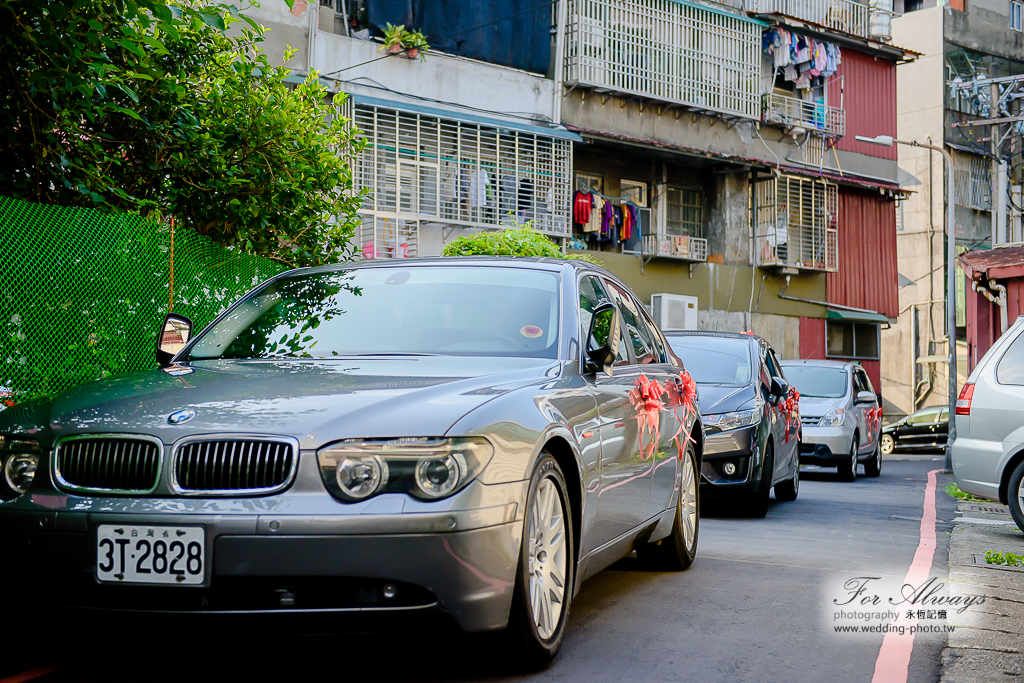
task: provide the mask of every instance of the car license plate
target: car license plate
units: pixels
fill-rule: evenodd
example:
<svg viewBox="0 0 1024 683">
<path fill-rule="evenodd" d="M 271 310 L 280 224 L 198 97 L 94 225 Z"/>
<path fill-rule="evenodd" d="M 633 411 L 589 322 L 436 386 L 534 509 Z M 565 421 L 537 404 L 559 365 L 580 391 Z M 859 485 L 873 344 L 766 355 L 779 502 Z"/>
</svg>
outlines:
<svg viewBox="0 0 1024 683">
<path fill-rule="evenodd" d="M 120 525 L 100 525 L 97 534 L 97 576 L 100 582 L 188 585 L 203 584 L 206 564 L 204 528 L 195 526 L 187 527 Z"/>
</svg>

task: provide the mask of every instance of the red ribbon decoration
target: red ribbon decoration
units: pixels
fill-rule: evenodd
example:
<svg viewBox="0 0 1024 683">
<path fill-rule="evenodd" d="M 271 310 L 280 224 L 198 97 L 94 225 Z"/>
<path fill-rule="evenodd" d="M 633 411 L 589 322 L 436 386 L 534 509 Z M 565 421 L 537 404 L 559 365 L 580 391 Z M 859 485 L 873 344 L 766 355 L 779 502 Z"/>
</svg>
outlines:
<svg viewBox="0 0 1024 683">
<path fill-rule="evenodd" d="M 799 422 L 798 411 L 799 413 L 799 393 L 796 389 L 791 387 L 787 395 L 786 399 L 782 401 L 780 405 L 785 414 L 786 429 L 785 442 L 788 443 L 790 436 L 790 431 L 794 421 Z"/>
<path fill-rule="evenodd" d="M 684 370 L 680 378 L 665 385 L 642 374 L 634 382 L 635 389 L 629 391 L 630 402 L 637 411 L 636 419 L 639 423 L 639 435 L 642 461 L 653 457 L 659 441 L 660 431 L 660 414 L 662 410 L 669 409 L 673 411 L 679 424 L 677 431 L 670 439 L 675 440 L 681 460 L 685 443 L 679 439 L 682 433 L 685 441 L 695 441 L 689 433 L 684 431 L 687 419 L 696 412 L 696 385 L 689 373 Z M 644 434 L 652 435 L 646 447 L 643 443 Z M 663 403 L 661 398 L 667 395 L 667 401 Z"/>
</svg>

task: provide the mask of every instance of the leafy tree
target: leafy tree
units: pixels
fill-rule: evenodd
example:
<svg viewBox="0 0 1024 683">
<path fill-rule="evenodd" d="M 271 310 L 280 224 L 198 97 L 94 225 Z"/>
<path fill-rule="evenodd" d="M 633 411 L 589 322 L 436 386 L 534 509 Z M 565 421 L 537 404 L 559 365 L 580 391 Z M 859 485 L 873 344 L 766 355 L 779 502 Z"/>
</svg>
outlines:
<svg viewBox="0 0 1024 683">
<path fill-rule="evenodd" d="M 0 155 L 0 194 L 43 203 L 170 216 L 216 241 L 293 266 L 336 261 L 353 233 L 360 198 L 354 194 L 349 159 L 360 147 L 354 131 L 337 113 L 315 75 L 292 90 L 283 80 L 290 73 L 285 67 L 272 67 L 259 48 L 265 30 L 232 6 L 202 4 L 202 0 L 117 0 L 0 0 Z M 242 29 L 234 38 L 224 32 L 233 23 Z"/>
<path fill-rule="evenodd" d="M 548 238 L 534 229 L 532 221 L 519 225 L 513 221 L 503 230 L 496 232 L 482 232 L 457 238 L 446 245 L 442 253 L 445 256 L 485 255 L 527 257 L 544 257 L 564 259 L 568 258 L 583 260 L 594 263 L 600 263 L 588 254 L 565 254 Z"/>
</svg>

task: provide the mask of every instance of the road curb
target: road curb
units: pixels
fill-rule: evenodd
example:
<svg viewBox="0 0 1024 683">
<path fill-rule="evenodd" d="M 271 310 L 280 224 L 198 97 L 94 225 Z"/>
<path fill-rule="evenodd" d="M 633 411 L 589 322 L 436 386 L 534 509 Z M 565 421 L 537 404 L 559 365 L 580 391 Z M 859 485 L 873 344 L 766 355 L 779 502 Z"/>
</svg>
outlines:
<svg viewBox="0 0 1024 683">
<path fill-rule="evenodd" d="M 986 551 L 997 551 L 1024 555 L 1024 535 L 1011 520 L 1008 507 L 989 502 L 965 501 L 958 504 L 958 511 L 949 545 L 948 568 L 948 585 L 951 594 L 986 595 L 986 602 L 962 614 L 951 614 L 948 623 L 957 627 L 950 635 L 941 657 L 941 683 L 987 683 L 991 681 L 1020 681 L 1024 675 L 1024 568 L 1007 567 L 989 564 L 984 560 Z"/>
</svg>

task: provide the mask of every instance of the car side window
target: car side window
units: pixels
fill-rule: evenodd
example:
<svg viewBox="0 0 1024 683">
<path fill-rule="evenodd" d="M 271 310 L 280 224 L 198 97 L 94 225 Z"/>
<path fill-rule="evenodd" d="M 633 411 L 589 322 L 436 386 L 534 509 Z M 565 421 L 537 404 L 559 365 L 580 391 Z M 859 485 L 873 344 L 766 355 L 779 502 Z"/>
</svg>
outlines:
<svg viewBox="0 0 1024 683">
<path fill-rule="evenodd" d="M 864 391 L 869 391 L 864 381 L 864 372 L 858 368 L 855 368 L 853 373 L 854 389 L 855 394 Z"/>
<path fill-rule="evenodd" d="M 875 393 L 869 377 L 867 376 L 866 371 L 861 368 L 856 368 L 856 374 L 859 378 L 863 389 L 860 391 L 868 391 L 872 393 Z"/>
<path fill-rule="evenodd" d="M 599 276 L 586 275 L 580 279 L 579 288 L 579 313 L 582 327 L 581 338 L 589 333 L 594 311 L 602 304 L 610 301 Z"/>
<path fill-rule="evenodd" d="M 658 358 L 655 362 L 666 363 L 670 362 L 666 347 L 666 343 L 658 327 L 654 324 L 649 316 L 645 314 L 645 310 L 640 310 L 642 323 L 644 323 L 648 333 L 653 342 L 655 351 Z"/>
<path fill-rule="evenodd" d="M 908 424 L 917 425 L 935 422 L 940 410 L 936 408 L 934 409 L 924 410 L 911 415 L 907 418 Z"/>
<path fill-rule="evenodd" d="M 774 352 L 771 348 L 767 349 L 766 357 L 768 361 L 768 366 L 772 375 L 781 379 L 786 379 L 781 366 Z"/>
<path fill-rule="evenodd" d="M 630 294 L 612 282 L 611 287 L 616 296 L 619 309 L 622 316 L 623 327 L 636 359 L 636 364 L 648 364 L 660 362 L 658 358 L 648 329 Z"/>
<path fill-rule="evenodd" d="M 1000 384 L 1009 385 L 1024 385 L 1024 334 L 1020 334 L 1010 345 L 999 361 L 996 372 L 996 379 Z"/>
</svg>

